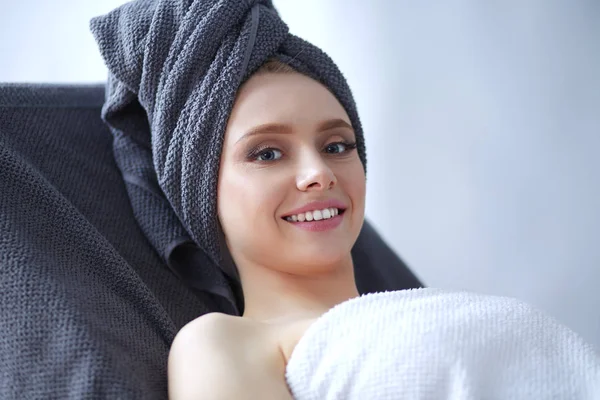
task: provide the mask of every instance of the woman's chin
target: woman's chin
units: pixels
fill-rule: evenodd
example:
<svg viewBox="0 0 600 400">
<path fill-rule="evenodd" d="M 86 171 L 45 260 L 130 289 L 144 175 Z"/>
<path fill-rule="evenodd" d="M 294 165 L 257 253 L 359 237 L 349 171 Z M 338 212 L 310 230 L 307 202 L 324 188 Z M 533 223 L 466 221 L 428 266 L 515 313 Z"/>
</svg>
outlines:
<svg viewBox="0 0 600 400">
<path fill-rule="evenodd" d="M 325 248 L 318 251 L 314 251 L 304 253 L 289 260 L 288 265 L 293 267 L 294 272 L 301 274 L 315 274 L 332 272 L 347 265 L 352 265 L 350 251 L 341 251 L 329 248 Z"/>
</svg>

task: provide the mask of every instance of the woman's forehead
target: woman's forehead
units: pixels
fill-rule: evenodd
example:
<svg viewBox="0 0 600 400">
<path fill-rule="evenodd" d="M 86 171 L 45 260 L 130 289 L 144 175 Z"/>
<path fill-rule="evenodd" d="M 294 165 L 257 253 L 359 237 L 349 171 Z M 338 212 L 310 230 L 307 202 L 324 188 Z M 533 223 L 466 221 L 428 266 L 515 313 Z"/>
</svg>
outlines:
<svg viewBox="0 0 600 400">
<path fill-rule="evenodd" d="M 236 99 L 228 124 L 228 134 L 230 140 L 237 141 L 244 135 L 256 127 L 275 126 L 303 129 L 318 129 L 322 124 L 342 121 L 351 126 L 348 115 L 339 102 L 326 87 L 314 80 L 298 73 L 269 73 L 256 75 L 248 80 L 241 88 Z"/>
</svg>

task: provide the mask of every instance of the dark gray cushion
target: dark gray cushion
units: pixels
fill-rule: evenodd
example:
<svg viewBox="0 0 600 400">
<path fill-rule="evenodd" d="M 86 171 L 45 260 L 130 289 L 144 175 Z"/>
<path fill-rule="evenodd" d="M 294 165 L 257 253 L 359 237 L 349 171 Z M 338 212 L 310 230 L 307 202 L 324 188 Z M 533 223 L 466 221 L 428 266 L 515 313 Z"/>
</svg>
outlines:
<svg viewBox="0 0 600 400">
<path fill-rule="evenodd" d="M 103 85 L 80 86 L 22 85 L 0 84 L 0 303 L 0 399 L 42 398 L 46 399 L 117 398 L 163 399 L 167 397 L 166 362 L 170 344 L 175 334 L 185 323 L 209 311 L 226 311 L 223 301 L 195 289 L 192 272 L 186 282 L 174 275 L 154 251 L 135 222 L 124 184 L 112 156 L 111 135 L 100 119 L 100 108 L 104 99 Z M 367 222 L 353 251 L 359 290 L 365 292 L 419 287 L 420 283 Z"/>
</svg>

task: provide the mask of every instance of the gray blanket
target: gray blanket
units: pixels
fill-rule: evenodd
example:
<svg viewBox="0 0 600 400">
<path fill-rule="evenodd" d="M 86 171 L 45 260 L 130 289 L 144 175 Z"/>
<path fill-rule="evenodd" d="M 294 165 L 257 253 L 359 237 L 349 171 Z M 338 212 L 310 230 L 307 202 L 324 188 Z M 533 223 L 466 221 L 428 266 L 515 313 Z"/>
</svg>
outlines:
<svg viewBox="0 0 600 400">
<path fill-rule="evenodd" d="M 41 399 L 166 399 L 166 362 L 170 345 L 176 333 L 186 323 L 208 311 L 227 311 L 216 297 L 194 290 L 172 274 L 149 244 L 133 217 L 121 176 L 112 156 L 112 137 L 100 119 L 100 110 L 103 94 L 103 87 L 12 86 L 0 84 L 0 400 Z"/>
</svg>

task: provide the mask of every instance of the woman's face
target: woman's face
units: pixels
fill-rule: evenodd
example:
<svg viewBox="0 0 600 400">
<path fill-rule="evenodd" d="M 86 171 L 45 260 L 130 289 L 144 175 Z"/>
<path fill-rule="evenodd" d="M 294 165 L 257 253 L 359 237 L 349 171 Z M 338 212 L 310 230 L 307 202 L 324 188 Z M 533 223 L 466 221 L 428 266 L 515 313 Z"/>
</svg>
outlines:
<svg viewBox="0 0 600 400">
<path fill-rule="evenodd" d="M 241 87 L 228 122 L 220 165 L 218 191 L 218 215 L 230 251 L 236 264 L 240 266 L 247 262 L 274 270 L 299 275 L 324 272 L 349 259 L 351 249 L 357 238 L 364 220 L 365 174 L 355 146 L 355 135 L 346 112 L 334 96 L 321 84 L 299 73 L 266 73 L 253 76 Z"/>
</svg>

